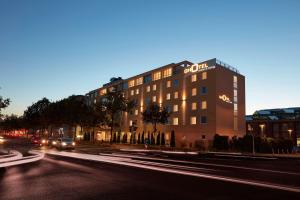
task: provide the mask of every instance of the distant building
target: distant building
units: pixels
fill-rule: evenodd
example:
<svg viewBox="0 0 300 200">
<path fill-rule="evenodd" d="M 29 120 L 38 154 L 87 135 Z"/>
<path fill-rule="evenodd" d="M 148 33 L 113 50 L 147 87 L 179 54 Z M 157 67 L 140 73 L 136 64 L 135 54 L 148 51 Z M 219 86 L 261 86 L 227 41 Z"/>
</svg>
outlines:
<svg viewBox="0 0 300 200">
<path fill-rule="evenodd" d="M 294 144 L 300 146 L 300 106 L 295 108 L 288 108 L 272 109 L 260 110 L 256 111 L 253 115 L 246 116 L 246 123 L 247 133 L 252 134 L 252 133 L 259 136 L 263 136 L 275 138 L 291 138 L 294 142 Z"/>
<path fill-rule="evenodd" d="M 120 132 L 122 139 L 125 133 L 129 139 L 132 133 L 136 137 L 144 132 L 146 135 L 152 132 L 152 126 L 143 123 L 141 114 L 150 102 L 155 102 L 160 105 L 168 108 L 172 113 L 168 125 L 158 125 L 158 131 L 165 134 L 165 138 L 167 145 L 170 139 L 170 135 L 174 130 L 176 137 L 176 146 L 181 147 L 193 147 L 198 142 L 207 143 L 212 140 L 215 134 L 230 136 L 228 137 L 245 135 L 245 77 L 239 73 L 236 69 L 216 59 L 212 59 L 199 63 L 195 64 L 188 61 L 183 61 L 179 63 L 172 63 L 124 80 L 120 78 L 115 78 L 100 88 L 92 91 L 87 94 L 91 104 L 96 102 L 109 91 L 116 90 L 122 91 L 127 98 L 136 102 L 137 106 L 133 112 L 122 116 L 123 122 Z M 101 129 L 95 135 L 96 139 L 106 141 L 110 140 L 109 130 Z M 131 131 L 131 126 L 135 126 L 134 132 Z"/>
</svg>

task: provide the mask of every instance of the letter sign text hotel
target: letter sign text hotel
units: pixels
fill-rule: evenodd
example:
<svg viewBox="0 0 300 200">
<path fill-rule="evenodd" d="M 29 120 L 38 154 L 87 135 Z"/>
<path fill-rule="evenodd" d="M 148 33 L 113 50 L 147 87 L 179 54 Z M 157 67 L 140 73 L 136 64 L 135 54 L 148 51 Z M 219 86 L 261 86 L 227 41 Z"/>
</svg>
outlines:
<svg viewBox="0 0 300 200">
<path fill-rule="evenodd" d="M 210 67 L 206 64 L 208 63 L 204 63 L 200 64 L 194 64 L 190 66 L 185 69 L 184 68 L 184 73 L 188 73 L 191 72 L 193 73 L 207 70 L 215 68 L 215 66 L 210 66 Z"/>
<path fill-rule="evenodd" d="M 227 97 L 224 93 L 223 95 L 219 95 L 219 99 L 227 103 L 233 104 L 232 103 L 232 102 L 229 97 Z"/>
</svg>

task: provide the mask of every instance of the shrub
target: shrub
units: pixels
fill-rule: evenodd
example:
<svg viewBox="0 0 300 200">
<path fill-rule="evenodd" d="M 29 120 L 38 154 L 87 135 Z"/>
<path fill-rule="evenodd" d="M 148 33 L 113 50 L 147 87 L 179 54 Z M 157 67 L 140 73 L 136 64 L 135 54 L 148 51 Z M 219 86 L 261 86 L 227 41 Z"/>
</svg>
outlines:
<svg viewBox="0 0 300 200">
<path fill-rule="evenodd" d="M 165 143 L 165 135 L 166 134 L 162 133 L 161 138 L 161 145 L 163 145 L 164 147 Z"/>
<path fill-rule="evenodd" d="M 175 133 L 173 129 L 171 132 L 170 145 L 171 147 L 175 147 L 176 143 L 175 145 Z"/>
<path fill-rule="evenodd" d="M 213 148 L 217 150 L 227 150 L 229 149 L 228 136 L 221 136 L 217 134 L 214 137 L 213 144 Z"/>
<path fill-rule="evenodd" d="M 156 145 L 160 145 L 161 143 L 161 136 L 160 131 L 157 135 L 156 141 Z"/>
<path fill-rule="evenodd" d="M 144 144 L 145 142 L 145 135 L 143 130 L 141 140 L 141 144 Z"/>
</svg>

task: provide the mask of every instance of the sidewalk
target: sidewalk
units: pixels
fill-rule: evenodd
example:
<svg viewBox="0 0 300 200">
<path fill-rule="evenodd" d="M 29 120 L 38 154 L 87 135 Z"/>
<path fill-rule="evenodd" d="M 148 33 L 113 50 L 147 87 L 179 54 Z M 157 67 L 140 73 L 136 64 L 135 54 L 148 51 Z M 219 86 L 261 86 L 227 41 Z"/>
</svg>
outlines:
<svg viewBox="0 0 300 200">
<path fill-rule="evenodd" d="M 300 159 L 300 153 L 288 154 L 272 154 L 256 153 L 254 156 L 252 153 L 232 152 L 219 152 L 205 151 L 201 151 L 186 149 L 173 148 L 154 146 L 150 146 L 146 149 L 144 145 L 117 144 L 102 143 L 102 144 L 81 143 L 77 146 L 76 150 L 80 152 L 90 154 L 109 153 L 122 152 L 142 154 L 149 154 L 147 153 L 154 154 L 176 155 L 199 156 L 207 156 L 227 158 L 239 158 L 262 159 Z"/>
</svg>

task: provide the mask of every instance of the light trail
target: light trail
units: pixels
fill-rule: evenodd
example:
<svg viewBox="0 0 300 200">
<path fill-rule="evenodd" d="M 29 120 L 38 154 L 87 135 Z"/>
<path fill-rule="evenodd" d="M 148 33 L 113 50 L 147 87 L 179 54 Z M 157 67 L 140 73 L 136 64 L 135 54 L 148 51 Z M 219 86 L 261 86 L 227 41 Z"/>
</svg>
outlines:
<svg viewBox="0 0 300 200">
<path fill-rule="evenodd" d="M 67 157 L 86 160 L 97 161 L 101 161 L 99 162 L 114 164 L 145 169 L 176 174 L 196 177 L 209 179 L 221 181 L 234 183 L 253 186 L 266 188 L 286 191 L 300 193 L 300 188 L 290 186 L 282 185 L 275 184 L 267 182 L 262 182 L 244 179 L 241 179 L 221 176 L 201 173 L 188 171 L 180 169 L 171 169 L 164 167 L 160 163 L 155 166 L 150 166 L 145 163 L 143 164 L 135 162 L 131 159 L 127 160 L 123 158 L 117 159 L 113 159 L 108 156 L 104 156 L 84 154 L 70 152 L 66 152 L 46 151 L 42 151 L 48 154 Z"/>
<path fill-rule="evenodd" d="M 188 161 L 169 159 L 157 158 L 153 158 L 141 156 L 135 156 L 127 154 L 115 154 L 117 153 L 111 154 L 103 154 L 103 153 L 100 155 L 110 156 L 123 157 L 140 159 L 149 160 L 154 160 L 170 162 L 176 163 L 189 164 L 200 165 L 211 166 L 229 168 L 238 169 L 247 170 L 264 172 L 273 173 L 283 174 L 290 175 L 300 176 L 300 173 L 293 172 L 289 172 L 274 170 L 264 169 L 245 167 L 243 167 L 231 165 L 218 164 L 199 162 Z"/>
</svg>

